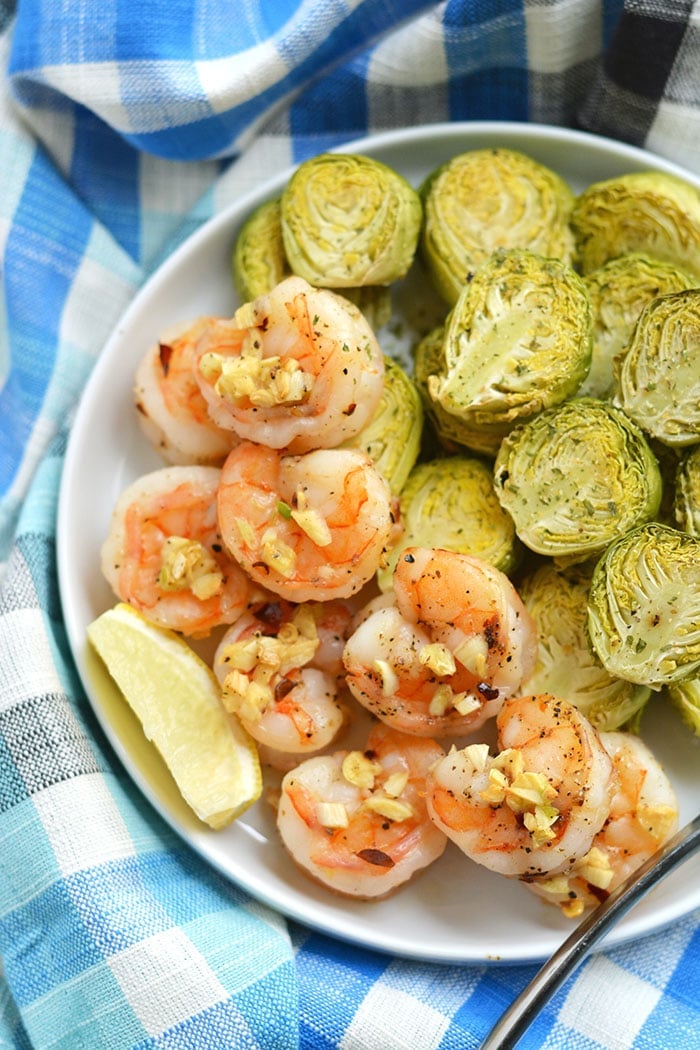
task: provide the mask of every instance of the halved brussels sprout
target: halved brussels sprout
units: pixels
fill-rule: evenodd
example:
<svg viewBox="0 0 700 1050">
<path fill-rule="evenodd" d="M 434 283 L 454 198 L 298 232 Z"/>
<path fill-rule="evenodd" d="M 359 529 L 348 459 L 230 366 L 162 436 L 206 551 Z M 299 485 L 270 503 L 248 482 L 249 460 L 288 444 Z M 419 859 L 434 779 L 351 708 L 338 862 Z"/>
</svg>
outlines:
<svg viewBox="0 0 700 1050">
<path fill-rule="evenodd" d="M 643 310 L 635 327 L 633 336 L 620 365 L 617 400 L 628 415 L 643 429 L 662 443 L 676 447 L 682 447 L 700 443 L 700 287 L 661 296 L 652 300 Z"/>
<path fill-rule="evenodd" d="M 448 413 L 458 418 L 468 433 L 485 432 L 492 438 L 505 435 L 515 424 L 565 400 L 577 390 L 589 370 L 591 351 L 591 316 L 588 295 L 580 277 L 562 262 L 515 249 L 496 252 L 479 268 L 464 289 L 447 320 L 443 348 L 444 365 L 438 373 L 428 378 L 429 395 Z"/>
<path fill-rule="evenodd" d="M 243 224 L 236 239 L 232 259 L 232 270 L 234 286 L 244 302 L 252 301 L 261 295 L 266 294 L 292 272 L 286 257 L 282 234 L 281 201 L 278 197 L 257 207 Z M 359 308 L 373 329 L 379 328 L 389 320 L 392 309 L 390 288 L 378 285 L 368 285 L 364 287 L 353 288 L 343 287 L 342 294 Z"/>
<path fill-rule="evenodd" d="M 685 682 L 673 684 L 667 687 L 667 694 L 670 701 L 680 714 L 683 721 L 696 735 L 700 736 L 700 678 L 695 678 Z"/>
<path fill-rule="evenodd" d="M 586 630 L 587 608 L 592 568 L 576 567 L 561 571 L 551 562 L 547 562 L 522 579 L 517 590 L 537 626 L 539 642 L 537 660 L 534 672 L 521 688 L 523 693 L 548 693 L 568 698 L 600 731 L 612 731 L 636 722 L 651 693 L 650 688 L 625 681 L 608 673 L 590 647 Z"/>
<path fill-rule="evenodd" d="M 589 273 L 615 257 L 633 252 L 641 252 L 672 263 L 700 277 L 700 191 L 688 182 L 672 174 L 651 171 L 627 174 L 591 184 L 578 198 L 570 218 L 575 237 L 578 262 L 583 273 Z"/>
<path fill-rule="evenodd" d="M 393 495 L 399 495 L 419 455 L 423 423 L 423 406 L 417 387 L 401 366 L 392 359 L 385 356 L 384 388 L 377 411 L 368 424 L 353 438 L 343 443 L 342 448 L 356 448 L 365 452 L 371 457 L 380 473 L 385 477 Z"/>
<path fill-rule="evenodd" d="M 658 464 L 641 430 L 611 403 L 581 397 L 546 411 L 511 432 L 502 443 L 494 467 L 495 490 L 502 505 L 513 517 L 518 536 L 530 549 L 568 563 L 580 562 L 601 554 L 609 544 L 635 526 L 654 518 L 659 508 L 662 487 Z"/>
<path fill-rule="evenodd" d="M 587 629 L 593 647 L 609 673 L 657 689 L 667 685 L 692 679 L 700 674 L 700 539 L 658 523 L 648 523 L 634 529 L 610 546 L 596 565 L 589 595 Z"/>
<path fill-rule="evenodd" d="M 614 361 L 627 347 L 640 314 L 649 301 L 657 296 L 694 287 L 697 283 L 696 278 L 679 267 L 640 253 L 631 253 L 611 260 L 584 279 L 590 297 L 593 317 L 593 350 L 590 370 L 579 391 L 579 396 L 590 396 L 608 399 L 615 394 Z"/>
<path fill-rule="evenodd" d="M 575 198 L 572 190 L 560 176 L 528 156 L 509 149 L 496 148 L 469 151 L 454 157 L 431 174 L 421 188 L 425 211 L 420 251 L 439 292 L 450 305 L 454 304 L 471 274 L 498 248 L 521 248 L 571 263 L 574 243 L 569 221 Z"/>
<path fill-rule="evenodd" d="M 291 273 L 286 258 L 282 239 L 280 202 L 277 198 L 261 204 L 252 212 L 240 229 L 235 242 L 232 260 L 232 271 L 234 285 L 243 302 L 249 302 L 268 292 Z"/>
<path fill-rule="evenodd" d="M 676 523 L 681 530 L 700 538 L 700 445 L 696 445 L 685 453 L 678 465 L 676 474 L 674 500 L 674 514 Z"/>
<path fill-rule="evenodd" d="M 380 587 L 384 591 L 390 588 L 394 569 L 401 553 L 408 546 L 438 547 L 479 557 L 507 574 L 515 568 L 520 552 L 512 521 L 499 504 L 494 492 L 491 471 L 487 464 L 476 458 L 455 455 L 418 464 L 412 471 L 400 494 L 400 519 L 403 526 L 403 533 L 397 545 L 388 552 L 386 567 L 377 574 Z"/>
<path fill-rule="evenodd" d="M 414 353 L 414 379 L 421 396 L 426 413 L 430 420 L 440 443 L 446 451 L 455 451 L 460 446 L 493 458 L 498 450 L 502 437 L 502 426 L 489 427 L 484 425 L 479 429 L 471 429 L 462 418 L 449 412 L 429 392 L 429 376 L 442 374 L 445 366 L 444 349 L 445 325 L 440 325 L 427 334 L 416 347 Z"/>
<path fill-rule="evenodd" d="M 282 232 L 287 258 L 293 271 L 314 285 L 335 288 L 389 284 L 406 274 L 414 257 L 422 220 L 422 204 L 419 196 L 403 176 L 377 160 L 358 154 L 327 153 L 311 158 L 297 168 L 283 191 L 281 205 Z"/>
</svg>

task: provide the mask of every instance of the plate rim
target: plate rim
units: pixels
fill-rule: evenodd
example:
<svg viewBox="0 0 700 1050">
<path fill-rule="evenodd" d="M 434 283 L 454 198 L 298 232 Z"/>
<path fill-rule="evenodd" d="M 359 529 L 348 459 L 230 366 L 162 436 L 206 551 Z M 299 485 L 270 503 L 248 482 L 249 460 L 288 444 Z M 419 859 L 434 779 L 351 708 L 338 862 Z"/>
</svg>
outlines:
<svg viewBox="0 0 700 1050">
<path fill-rule="evenodd" d="M 123 330 L 128 328 L 150 296 L 169 279 L 184 258 L 242 214 L 279 190 L 298 166 L 295 161 L 272 178 L 233 199 L 191 233 L 167 256 L 136 292 L 103 345 L 83 389 L 73 415 L 59 487 L 56 530 L 57 571 L 60 603 L 63 613 L 67 642 L 89 705 L 125 771 L 156 812 L 191 849 L 229 881 L 285 917 L 334 938 L 384 954 L 431 963 L 515 965 L 538 962 L 546 958 L 547 950 L 529 951 L 526 945 L 506 956 L 446 952 L 382 937 L 370 941 L 363 935 L 353 933 L 351 922 L 344 922 L 339 930 L 315 919 L 306 908 L 291 907 L 263 889 L 234 877 L 205 843 L 216 833 L 203 832 L 202 841 L 187 834 L 167 810 L 163 810 L 154 796 L 152 785 L 135 771 L 129 753 L 93 697 L 72 617 L 66 610 L 71 610 L 68 551 L 65 539 L 70 519 L 67 496 L 74 470 L 81 453 L 73 434 L 80 434 L 82 417 L 90 412 L 90 394 L 99 387 L 102 373 L 109 365 Z M 465 142 L 478 136 L 526 140 L 535 138 L 553 143 L 571 143 L 595 149 L 603 147 L 636 164 L 642 163 L 680 176 L 700 188 L 700 178 L 677 164 L 642 148 L 581 130 L 543 124 L 505 121 L 469 121 L 419 125 L 367 134 L 333 146 L 327 152 L 380 151 L 436 139 L 442 141 L 465 136 Z M 634 917 L 625 919 L 601 942 L 604 948 L 616 946 L 659 931 L 700 906 L 700 887 L 696 901 L 680 912 L 667 908 L 659 921 L 640 928 Z M 553 932 L 552 950 L 572 931 L 569 926 L 564 933 Z"/>
</svg>

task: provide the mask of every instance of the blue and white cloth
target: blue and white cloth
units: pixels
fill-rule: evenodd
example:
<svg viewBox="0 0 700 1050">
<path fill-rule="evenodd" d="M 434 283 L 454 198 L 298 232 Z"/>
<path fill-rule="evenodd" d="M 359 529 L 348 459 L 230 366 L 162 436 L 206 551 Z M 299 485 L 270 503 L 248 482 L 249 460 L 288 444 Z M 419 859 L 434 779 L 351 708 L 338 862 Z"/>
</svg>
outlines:
<svg viewBox="0 0 700 1050">
<path fill-rule="evenodd" d="M 700 5 L 689 0 L 472 0 L 170 0 L 0 2 L 0 246 L 3 282 L 0 312 L 0 691 L 0 1047 L 105 1050 L 128 1048 L 343 1048 L 347 1050 L 459 1050 L 476 1046 L 536 968 L 428 965 L 377 954 L 298 927 L 241 892 L 205 865 L 151 811 L 101 738 L 72 665 L 57 592 L 54 541 L 57 491 L 73 409 L 104 342 L 138 287 L 172 248 L 212 214 L 274 172 L 332 145 L 375 131 L 411 124 L 478 119 L 532 121 L 583 128 L 646 147 L 700 173 Z M 563 987 L 521 1043 L 530 1048 L 673 1050 L 700 1046 L 700 915 L 691 915 L 663 932 L 594 957 Z"/>
</svg>

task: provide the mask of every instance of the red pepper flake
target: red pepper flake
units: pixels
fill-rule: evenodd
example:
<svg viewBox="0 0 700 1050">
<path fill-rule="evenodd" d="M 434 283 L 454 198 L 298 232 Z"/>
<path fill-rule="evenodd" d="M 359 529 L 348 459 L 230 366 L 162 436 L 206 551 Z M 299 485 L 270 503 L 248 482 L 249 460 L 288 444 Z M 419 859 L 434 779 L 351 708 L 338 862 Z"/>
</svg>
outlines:
<svg viewBox="0 0 700 1050">
<path fill-rule="evenodd" d="M 368 848 L 358 851 L 356 854 L 359 858 L 372 865 L 386 868 L 393 868 L 394 862 L 390 856 L 381 850 L 372 848 Z"/>
</svg>

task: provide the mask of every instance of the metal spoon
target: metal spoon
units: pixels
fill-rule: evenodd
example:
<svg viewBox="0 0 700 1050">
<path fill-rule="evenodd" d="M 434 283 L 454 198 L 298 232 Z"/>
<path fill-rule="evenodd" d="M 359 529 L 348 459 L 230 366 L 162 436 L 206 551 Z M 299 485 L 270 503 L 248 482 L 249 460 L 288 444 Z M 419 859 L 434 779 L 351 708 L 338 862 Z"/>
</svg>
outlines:
<svg viewBox="0 0 700 1050">
<path fill-rule="evenodd" d="M 700 848 L 700 814 L 678 832 L 662 847 L 611 893 L 609 897 L 582 922 L 555 952 L 495 1025 L 480 1046 L 480 1050 L 512 1050 L 547 1001 L 582 961 L 587 953 L 620 918 L 665 877 Z"/>
</svg>

